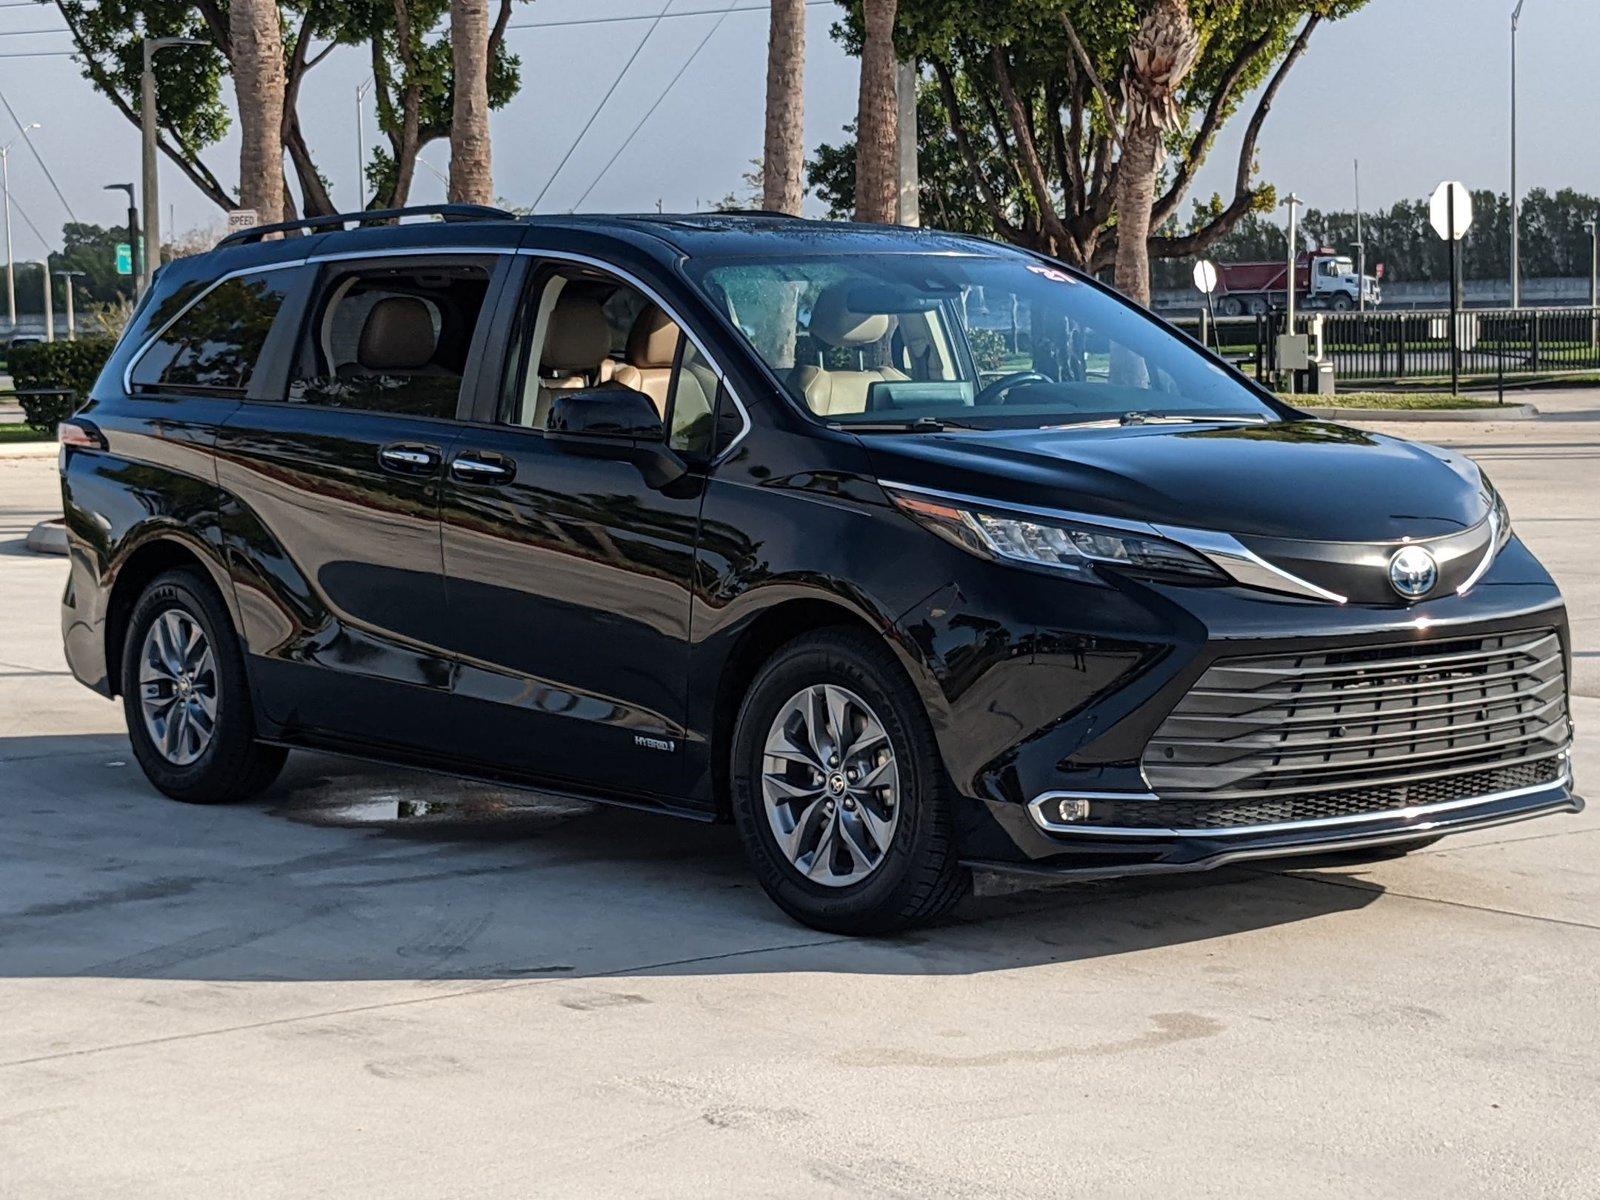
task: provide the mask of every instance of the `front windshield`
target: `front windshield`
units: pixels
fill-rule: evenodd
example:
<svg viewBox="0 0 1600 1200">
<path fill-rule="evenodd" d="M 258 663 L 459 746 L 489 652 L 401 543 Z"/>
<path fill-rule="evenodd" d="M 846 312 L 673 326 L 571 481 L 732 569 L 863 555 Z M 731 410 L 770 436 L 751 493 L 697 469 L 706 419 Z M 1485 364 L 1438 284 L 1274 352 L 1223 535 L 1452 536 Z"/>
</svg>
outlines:
<svg viewBox="0 0 1600 1200">
<path fill-rule="evenodd" d="M 817 415 L 844 425 L 875 426 L 1041 427 L 1109 420 L 1216 416 L 1268 420 L 1274 412 L 1221 366 L 1141 313 L 1062 270 L 1017 256 L 876 254 L 701 262 L 694 267 L 700 287 L 749 341 L 794 397 Z"/>
</svg>

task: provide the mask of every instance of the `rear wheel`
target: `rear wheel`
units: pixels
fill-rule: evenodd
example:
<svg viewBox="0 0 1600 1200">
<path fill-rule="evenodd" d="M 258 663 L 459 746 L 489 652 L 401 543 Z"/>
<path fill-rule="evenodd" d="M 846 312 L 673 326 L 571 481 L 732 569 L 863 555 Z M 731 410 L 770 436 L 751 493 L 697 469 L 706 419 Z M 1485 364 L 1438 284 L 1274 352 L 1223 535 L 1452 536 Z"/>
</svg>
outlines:
<svg viewBox="0 0 1600 1200">
<path fill-rule="evenodd" d="M 124 641 L 121 679 L 126 720 L 134 754 L 151 783 L 171 798 L 194 803 L 220 803 L 246 799 L 267 787 L 281 770 L 287 752 L 257 742 L 242 657 L 225 608 L 208 580 L 193 570 L 173 570 L 155 578 L 135 604 Z"/>
<path fill-rule="evenodd" d="M 804 636 L 782 648 L 759 673 L 746 696 L 735 731 L 732 768 L 734 816 L 747 857 L 767 894 L 794 918 L 817 929 L 854 934 L 889 932 L 934 918 L 954 906 L 969 886 L 970 876 L 955 857 L 950 788 L 921 702 L 889 650 L 871 635 L 851 630 L 826 630 Z"/>
</svg>

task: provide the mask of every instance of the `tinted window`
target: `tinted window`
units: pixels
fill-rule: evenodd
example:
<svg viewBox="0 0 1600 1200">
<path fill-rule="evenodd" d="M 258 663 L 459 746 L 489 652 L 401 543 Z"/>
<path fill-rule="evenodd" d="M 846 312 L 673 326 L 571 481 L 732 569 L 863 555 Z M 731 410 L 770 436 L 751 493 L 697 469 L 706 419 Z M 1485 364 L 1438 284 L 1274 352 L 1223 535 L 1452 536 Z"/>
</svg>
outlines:
<svg viewBox="0 0 1600 1200">
<path fill-rule="evenodd" d="M 488 287 L 488 270 L 472 263 L 333 270 L 325 279 L 298 347 L 288 390 L 289 402 L 442 418 L 454 417 L 470 350 Z"/>
<path fill-rule="evenodd" d="M 258 358 L 280 308 L 292 272 L 283 271 L 226 280 L 204 295 L 145 351 L 131 376 L 135 386 L 243 392 L 248 386 Z"/>
<path fill-rule="evenodd" d="M 1047 263 L 1008 253 L 991 256 L 884 254 L 731 262 L 697 267 L 704 290 L 794 396 L 814 413 L 840 423 L 909 423 L 925 418 L 989 427 L 1035 427 L 1114 419 L 1135 411 L 1152 416 L 1200 414 L 1269 419 L 1274 413 L 1228 371 L 1136 308 Z"/>
</svg>

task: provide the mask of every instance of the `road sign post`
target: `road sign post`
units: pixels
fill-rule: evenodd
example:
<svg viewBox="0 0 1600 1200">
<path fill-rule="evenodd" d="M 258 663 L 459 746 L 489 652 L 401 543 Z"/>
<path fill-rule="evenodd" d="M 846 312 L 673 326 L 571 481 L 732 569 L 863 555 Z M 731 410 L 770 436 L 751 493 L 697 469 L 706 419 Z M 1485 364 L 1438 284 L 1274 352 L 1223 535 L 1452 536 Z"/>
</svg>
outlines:
<svg viewBox="0 0 1600 1200">
<path fill-rule="evenodd" d="M 1471 196 L 1460 182 L 1444 181 L 1436 188 L 1430 199 L 1430 222 L 1438 236 L 1445 240 L 1449 255 L 1450 295 L 1449 338 L 1452 394 L 1459 392 L 1461 283 L 1460 276 L 1460 243 L 1472 221 Z"/>
<path fill-rule="evenodd" d="M 117 243 L 115 249 L 115 271 L 120 276 L 129 276 L 135 274 L 132 253 L 132 247 L 130 243 Z"/>
</svg>

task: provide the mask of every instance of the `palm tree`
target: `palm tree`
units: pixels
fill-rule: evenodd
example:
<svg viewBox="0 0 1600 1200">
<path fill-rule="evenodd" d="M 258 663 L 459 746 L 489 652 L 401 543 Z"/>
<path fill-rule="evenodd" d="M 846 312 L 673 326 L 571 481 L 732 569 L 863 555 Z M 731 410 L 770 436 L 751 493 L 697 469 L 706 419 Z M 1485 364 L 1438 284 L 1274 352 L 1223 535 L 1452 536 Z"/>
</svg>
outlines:
<svg viewBox="0 0 1600 1200">
<path fill-rule="evenodd" d="M 1146 306 L 1150 305 L 1149 240 L 1152 209 L 1165 151 L 1164 135 L 1182 123 L 1177 94 L 1193 65 L 1199 49 L 1199 40 L 1186 0 L 1156 0 L 1132 39 L 1123 87 L 1126 109 L 1116 187 L 1117 235 L 1115 283 L 1124 294 Z"/>
<path fill-rule="evenodd" d="M 285 65 L 280 12 L 276 0 L 231 0 L 228 24 L 241 134 L 240 167 L 240 206 L 256 211 L 260 224 L 280 222 L 284 209 L 284 187 L 282 128 L 285 87 Z"/>
<path fill-rule="evenodd" d="M 806 0 L 771 0 L 767 69 L 764 153 L 762 164 L 762 206 L 768 210 L 800 215 L 804 191 L 804 88 L 806 41 Z"/>
<path fill-rule="evenodd" d="M 861 55 L 857 126 L 856 192 L 856 220 L 869 222 L 894 223 L 898 210 L 898 104 L 896 88 L 897 62 L 893 35 L 897 12 L 897 0 L 863 0 L 864 36 Z"/>
<path fill-rule="evenodd" d="M 488 87 L 490 23 L 487 0 L 451 0 L 451 38 L 453 69 L 453 110 L 448 198 L 453 203 L 491 204 L 493 197 Z"/>
</svg>

